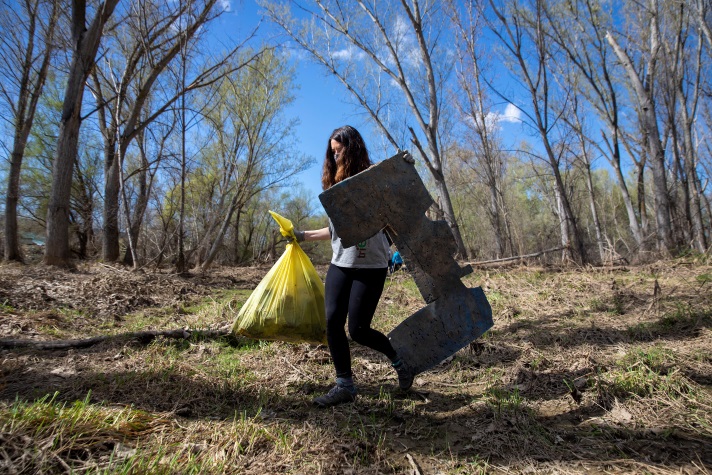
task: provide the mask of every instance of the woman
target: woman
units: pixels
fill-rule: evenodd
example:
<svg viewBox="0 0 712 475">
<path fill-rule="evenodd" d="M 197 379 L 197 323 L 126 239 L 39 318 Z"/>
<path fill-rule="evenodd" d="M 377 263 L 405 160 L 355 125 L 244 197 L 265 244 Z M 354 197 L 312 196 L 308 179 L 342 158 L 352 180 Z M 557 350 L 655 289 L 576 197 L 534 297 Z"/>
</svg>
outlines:
<svg viewBox="0 0 712 475">
<path fill-rule="evenodd" d="M 384 286 L 388 270 L 389 246 L 383 230 L 367 240 L 349 248 L 344 248 L 329 219 L 329 226 L 318 230 L 295 231 L 297 241 L 331 240 L 333 255 L 325 280 L 325 304 L 327 324 L 327 340 L 336 373 L 336 385 L 326 394 L 316 398 L 313 402 L 321 408 L 354 401 L 357 393 L 352 374 L 349 344 L 345 330 L 347 319 L 349 332 L 354 341 L 378 351 L 388 357 L 398 376 L 400 388 L 406 390 L 412 386 L 413 375 L 408 366 L 398 355 L 385 335 L 370 326 Z M 365 143 L 359 132 L 350 125 L 335 129 L 328 141 L 322 175 L 322 186 L 324 190 L 370 167 L 371 163 Z"/>
</svg>

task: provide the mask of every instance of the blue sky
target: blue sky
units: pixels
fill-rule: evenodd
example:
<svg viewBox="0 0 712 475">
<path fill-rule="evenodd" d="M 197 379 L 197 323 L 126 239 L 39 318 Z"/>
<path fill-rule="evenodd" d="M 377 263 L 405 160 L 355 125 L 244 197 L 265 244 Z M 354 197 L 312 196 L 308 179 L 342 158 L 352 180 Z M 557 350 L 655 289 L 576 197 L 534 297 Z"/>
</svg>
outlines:
<svg viewBox="0 0 712 475">
<path fill-rule="evenodd" d="M 332 76 L 327 74 L 325 69 L 307 59 L 298 61 L 296 82 L 299 88 L 295 93 L 295 101 L 287 111 L 287 117 L 297 117 L 301 122 L 297 129 L 300 152 L 314 158 L 315 162 L 312 167 L 297 176 L 302 185 L 312 196 L 314 206 L 321 208 L 317 196 L 322 191 L 320 182 L 321 166 L 329 135 L 333 129 L 346 124 L 356 127 L 363 135 L 372 153 L 372 160 L 377 162 L 388 157 L 379 155 L 381 151 L 375 152 L 380 141 L 373 133 L 371 125 L 367 123 L 366 118 L 350 101 L 350 97 L 343 86 Z M 215 33 L 219 36 L 226 34 L 233 35 L 240 41 L 260 22 L 259 9 L 254 0 L 244 0 L 240 2 L 223 0 L 223 6 L 229 9 L 218 20 L 219 24 Z M 500 112 L 493 114 L 493 119 L 500 123 L 505 137 L 511 140 L 521 132 L 521 126 L 518 119 L 519 113 L 515 106 L 502 104 Z M 260 26 L 257 41 L 262 41 L 279 33 L 274 26 L 265 21 Z M 304 57 L 295 51 L 294 57 Z"/>
<path fill-rule="evenodd" d="M 297 136 L 299 140 L 300 152 L 314 158 L 315 164 L 297 177 L 304 187 L 312 196 L 316 205 L 320 207 L 317 197 L 321 190 L 320 178 L 322 162 L 330 133 L 337 127 L 347 124 L 355 126 L 363 135 L 369 145 L 373 140 L 370 134 L 370 128 L 352 105 L 347 103 L 348 98 L 342 86 L 332 77 L 326 74 L 324 69 L 309 61 L 300 61 L 296 68 L 297 72 L 296 82 L 299 88 L 294 94 L 295 100 L 286 113 L 289 118 L 296 117 L 301 121 L 297 129 Z M 242 2 L 232 2 L 230 9 L 218 20 L 220 24 L 219 30 L 232 32 L 237 31 L 238 40 L 244 37 L 259 22 L 258 7 L 254 1 L 246 0 Z M 275 27 L 264 21 L 260 27 L 258 40 L 277 33 Z M 377 161 L 386 157 L 373 157 Z"/>
</svg>

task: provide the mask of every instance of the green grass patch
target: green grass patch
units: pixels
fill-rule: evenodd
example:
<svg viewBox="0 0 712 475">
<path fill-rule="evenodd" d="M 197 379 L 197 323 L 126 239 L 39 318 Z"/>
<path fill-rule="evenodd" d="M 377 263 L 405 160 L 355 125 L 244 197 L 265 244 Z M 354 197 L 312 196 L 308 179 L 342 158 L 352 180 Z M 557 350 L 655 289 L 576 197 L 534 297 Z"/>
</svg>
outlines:
<svg viewBox="0 0 712 475">
<path fill-rule="evenodd" d="M 166 324 L 166 319 L 178 313 L 180 317 L 180 324 L 194 329 L 208 328 L 212 325 L 229 321 L 234 321 L 240 309 L 251 293 L 251 290 L 237 289 L 224 289 L 218 292 L 218 298 L 210 297 L 203 299 L 198 302 L 175 309 L 170 307 L 145 309 L 123 316 L 121 323 L 109 322 L 100 327 L 104 334 L 140 331 L 150 328 L 164 328 Z"/>
<path fill-rule="evenodd" d="M 607 378 L 610 384 L 610 390 L 615 396 L 626 397 L 633 395 L 644 397 L 649 397 L 657 395 L 662 395 L 675 400 L 681 395 L 687 395 L 695 390 L 689 382 L 675 367 L 675 357 L 671 350 L 658 346 L 653 347 L 634 349 L 616 362 L 613 369 L 607 373 Z"/>
<path fill-rule="evenodd" d="M 6 299 L 1 302 L 0 303 L 0 312 L 11 313 L 15 312 L 17 310 L 12 306 L 8 304 L 9 300 Z"/>
<path fill-rule="evenodd" d="M 90 392 L 84 400 L 72 402 L 58 402 L 59 393 L 53 393 L 33 402 L 16 400 L 11 406 L 0 406 L 0 433 L 11 434 L 12 438 L 4 439 L 6 451 L 30 450 L 27 457 L 21 458 L 14 468 L 19 469 L 19 473 L 60 473 L 72 466 L 84 465 L 86 461 L 106 454 L 119 444 L 137 440 L 157 431 L 165 430 L 171 423 L 164 418 L 128 407 L 116 409 L 90 403 Z"/>
<path fill-rule="evenodd" d="M 702 326 L 712 326 L 712 310 L 695 307 L 685 303 L 678 303 L 675 309 L 666 313 L 657 321 L 638 324 L 627 328 L 630 336 L 635 338 L 675 334 L 688 332 Z"/>
<path fill-rule="evenodd" d="M 240 384 L 253 383 L 256 379 L 254 373 L 243 365 L 241 361 L 241 356 L 250 351 L 254 350 L 258 351 L 263 346 L 263 342 L 251 340 L 248 340 L 248 344 L 239 347 L 225 346 L 221 346 L 218 352 L 200 365 L 205 374 L 212 374 L 221 380 Z"/>
<path fill-rule="evenodd" d="M 502 304 L 505 299 L 501 292 L 497 291 L 491 291 L 486 294 L 486 295 L 489 302 L 493 307 L 497 304 Z"/>
</svg>

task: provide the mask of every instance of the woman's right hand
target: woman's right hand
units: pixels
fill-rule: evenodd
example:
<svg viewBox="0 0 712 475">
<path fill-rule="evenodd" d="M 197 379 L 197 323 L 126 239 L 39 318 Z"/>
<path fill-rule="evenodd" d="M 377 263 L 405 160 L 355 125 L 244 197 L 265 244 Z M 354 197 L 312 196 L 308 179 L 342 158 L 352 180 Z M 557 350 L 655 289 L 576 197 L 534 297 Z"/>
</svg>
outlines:
<svg viewBox="0 0 712 475">
<path fill-rule="evenodd" d="M 288 243 L 292 243 L 296 241 L 297 243 L 302 242 L 305 240 L 305 231 L 293 230 L 294 237 L 291 233 L 290 235 L 284 236 Z"/>
</svg>

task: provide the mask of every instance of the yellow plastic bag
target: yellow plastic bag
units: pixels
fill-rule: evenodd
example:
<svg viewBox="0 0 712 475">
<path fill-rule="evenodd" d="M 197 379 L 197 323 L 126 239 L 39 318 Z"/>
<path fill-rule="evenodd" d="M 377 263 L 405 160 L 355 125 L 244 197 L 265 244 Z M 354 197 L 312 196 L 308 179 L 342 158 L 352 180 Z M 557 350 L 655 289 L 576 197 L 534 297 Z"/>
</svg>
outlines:
<svg viewBox="0 0 712 475">
<path fill-rule="evenodd" d="M 324 302 L 324 285 L 310 260 L 295 240 L 287 245 L 284 253 L 254 290 L 241 309 L 233 327 L 233 333 L 256 339 L 275 340 L 321 344 L 326 343 L 326 324 Z M 291 221 L 273 212 L 269 211 L 280 227 L 281 235 L 294 237 L 294 229 Z"/>
</svg>

